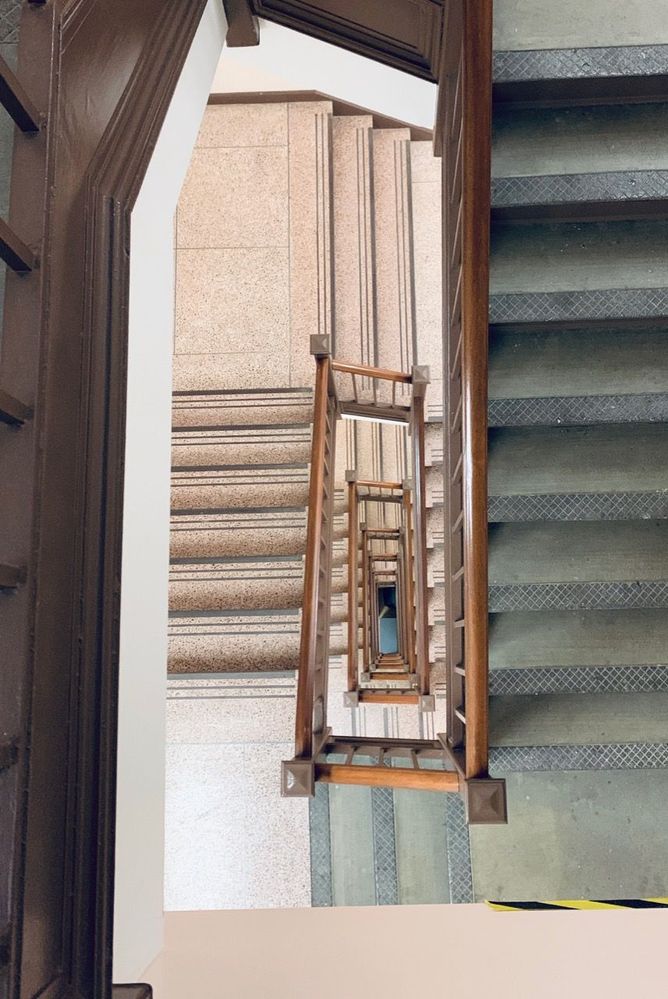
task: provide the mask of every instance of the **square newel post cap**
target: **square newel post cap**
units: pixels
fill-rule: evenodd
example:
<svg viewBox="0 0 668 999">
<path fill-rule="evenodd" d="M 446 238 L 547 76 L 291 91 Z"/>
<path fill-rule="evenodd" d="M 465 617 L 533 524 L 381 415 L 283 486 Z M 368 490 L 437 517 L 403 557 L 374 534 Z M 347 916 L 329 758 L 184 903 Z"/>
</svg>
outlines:
<svg viewBox="0 0 668 999">
<path fill-rule="evenodd" d="M 435 712 L 435 695 L 431 694 L 425 695 L 424 694 L 419 696 L 419 711 L 422 713 L 431 712 Z"/>
<path fill-rule="evenodd" d="M 507 809 L 506 784 L 505 779 L 487 778 L 472 778 L 465 781 L 462 788 L 465 806 L 467 824 L 507 824 Z"/>
<path fill-rule="evenodd" d="M 343 694 L 343 706 L 347 708 L 354 708 L 358 707 L 359 701 L 359 692 L 356 690 L 352 691 L 345 691 Z"/>
<path fill-rule="evenodd" d="M 345 481 L 349 483 L 355 483 L 358 479 L 358 474 L 357 470 L 348 469 L 345 473 Z"/>
<path fill-rule="evenodd" d="M 315 334 L 310 336 L 310 353 L 315 357 L 331 356 L 331 338 L 327 335 Z"/>
<path fill-rule="evenodd" d="M 430 382 L 430 370 L 429 366 L 423 365 L 413 365 L 411 372 L 411 380 L 413 388 L 413 394 L 416 396 L 424 396 L 428 385 Z"/>
<path fill-rule="evenodd" d="M 315 765 L 313 760 L 307 759 L 295 759 L 287 761 L 283 761 L 281 765 L 281 796 L 286 797 L 312 797 L 315 792 Z"/>
<path fill-rule="evenodd" d="M 412 478 L 404 478 L 402 481 L 402 488 L 404 492 L 409 492 L 413 490 L 413 482 Z"/>
</svg>

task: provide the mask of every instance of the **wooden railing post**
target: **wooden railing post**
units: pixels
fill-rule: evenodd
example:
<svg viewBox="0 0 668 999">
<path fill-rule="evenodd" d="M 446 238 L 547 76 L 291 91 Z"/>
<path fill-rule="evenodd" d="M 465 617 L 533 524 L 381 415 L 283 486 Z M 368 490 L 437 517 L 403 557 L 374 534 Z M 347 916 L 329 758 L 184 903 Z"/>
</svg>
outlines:
<svg viewBox="0 0 668 999">
<path fill-rule="evenodd" d="M 359 660 L 358 600 L 359 580 L 359 542 L 358 519 L 357 484 L 357 472 L 349 469 L 346 473 L 346 480 L 348 485 L 348 614 L 347 673 L 347 691 L 352 692 L 358 690 Z"/>
<path fill-rule="evenodd" d="M 428 695 L 430 686 L 429 669 L 428 581 L 427 570 L 426 493 L 424 398 L 429 379 L 429 369 L 421 366 L 413 366 L 412 383 L 411 424 L 414 498 L 413 509 L 414 524 L 415 594 L 416 640 L 416 669 L 419 693 L 423 696 Z"/>
</svg>

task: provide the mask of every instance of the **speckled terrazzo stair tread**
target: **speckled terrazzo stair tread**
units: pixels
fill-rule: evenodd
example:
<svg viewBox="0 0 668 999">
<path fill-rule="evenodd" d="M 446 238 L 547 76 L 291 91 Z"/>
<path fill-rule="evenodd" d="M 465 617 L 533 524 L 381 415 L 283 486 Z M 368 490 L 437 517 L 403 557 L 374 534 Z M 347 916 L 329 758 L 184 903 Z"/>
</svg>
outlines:
<svg viewBox="0 0 668 999">
<path fill-rule="evenodd" d="M 234 612 L 227 613 L 217 611 L 177 612 L 170 613 L 168 669 L 170 673 L 235 672 L 258 671 L 293 670 L 298 666 L 300 631 L 300 615 L 296 609 L 286 609 L 282 614 L 279 610 Z M 332 628 L 331 655 L 344 654 L 345 645 L 342 626 L 335 624 Z"/>
<path fill-rule="evenodd" d="M 270 507 L 257 509 L 223 509 L 200 512 L 187 510 L 171 515 L 170 552 L 172 557 L 216 557 L 292 555 L 304 555 L 306 542 L 306 511 L 304 507 L 289 507 L 279 508 Z M 335 518 L 334 537 L 340 539 L 347 537 L 346 518 L 342 513 Z"/>
<path fill-rule="evenodd" d="M 172 471 L 172 510 L 184 509 L 229 508 L 243 509 L 250 504 L 282 507 L 305 506 L 308 499 L 308 466 L 305 462 L 284 465 L 266 464 L 246 467 L 224 466 L 211 466 Z"/>
<path fill-rule="evenodd" d="M 311 447 L 311 427 L 309 423 L 286 425 L 212 426 L 174 430 L 172 434 L 172 469 L 194 466 L 247 465 L 274 463 L 291 463 L 309 462 Z"/>
<path fill-rule="evenodd" d="M 312 414 L 312 389 L 267 389 L 227 391 L 174 392 L 172 404 L 172 420 L 174 429 L 214 427 L 221 426 L 281 425 L 310 422 Z"/>
<path fill-rule="evenodd" d="M 214 557 L 173 560 L 170 567 L 169 610 L 244 610 L 282 608 L 300 608 L 303 595 L 303 559 L 297 555 L 271 559 L 250 557 L 222 560 Z"/>
</svg>

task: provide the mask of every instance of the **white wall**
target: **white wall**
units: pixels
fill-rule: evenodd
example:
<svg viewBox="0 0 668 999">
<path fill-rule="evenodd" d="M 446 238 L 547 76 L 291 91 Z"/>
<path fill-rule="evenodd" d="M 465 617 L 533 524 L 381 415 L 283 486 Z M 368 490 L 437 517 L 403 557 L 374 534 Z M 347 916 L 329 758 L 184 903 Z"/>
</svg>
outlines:
<svg viewBox="0 0 668 999">
<path fill-rule="evenodd" d="M 134 981 L 162 946 L 163 923 L 165 716 L 167 650 L 170 484 L 171 371 L 174 313 L 174 268 L 173 221 L 175 208 L 225 37 L 226 23 L 221 0 L 209 0 L 169 109 L 132 216 L 130 279 L 128 385 L 121 611 L 118 773 L 114 953 L 114 981 Z"/>
<path fill-rule="evenodd" d="M 212 86 L 212 93 L 303 90 L 315 90 L 414 125 L 433 129 L 436 103 L 436 85 L 288 28 L 261 20 L 260 25 L 260 46 L 224 49 Z"/>
<path fill-rule="evenodd" d="M 666 913 L 657 910 L 561 912 L 495 912 L 482 905 L 433 905 L 272 911 L 170 913 L 166 919 L 166 949 L 140 979 L 153 985 L 155 999 L 347 999 L 612 999 L 648 999 L 666 994 L 665 953 Z"/>
</svg>

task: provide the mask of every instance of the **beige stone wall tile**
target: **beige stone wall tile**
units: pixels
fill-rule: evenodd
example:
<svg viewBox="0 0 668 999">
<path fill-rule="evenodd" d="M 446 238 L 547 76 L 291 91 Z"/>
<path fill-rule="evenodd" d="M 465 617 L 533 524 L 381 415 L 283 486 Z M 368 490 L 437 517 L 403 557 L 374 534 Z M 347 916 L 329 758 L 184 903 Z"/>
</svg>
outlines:
<svg viewBox="0 0 668 999">
<path fill-rule="evenodd" d="M 289 127 L 290 267 L 290 351 L 291 385 L 296 387 L 313 385 L 314 362 L 310 352 L 310 335 L 315 334 L 331 335 L 332 292 L 331 269 L 331 200 L 329 138 L 331 103 L 323 102 L 313 103 L 290 103 L 288 115 Z"/>
<path fill-rule="evenodd" d="M 211 353 L 215 354 L 234 353 L 251 356 L 255 353 L 275 352 L 278 368 L 281 356 L 287 353 L 289 327 L 288 250 L 280 248 L 265 249 L 235 249 L 179 250 L 177 256 L 176 323 L 176 354 Z"/>
<path fill-rule="evenodd" d="M 334 308 L 336 335 L 335 351 L 338 358 L 350 362 L 375 363 L 375 299 L 372 232 L 371 161 L 369 137 L 372 121 L 371 116 L 346 116 L 333 118 L 333 145 L 335 304 Z"/>
<path fill-rule="evenodd" d="M 411 175 L 413 183 L 434 182 L 439 182 L 441 175 L 441 159 L 434 156 L 432 141 L 412 141 L 410 146 L 411 154 Z"/>
<path fill-rule="evenodd" d="M 413 234 L 415 269 L 415 286 L 417 353 L 417 363 L 429 365 L 433 379 L 439 378 L 442 361 L 441 232 L 440 202 L 441 192 L 440 182 L 415 183 L 412 188 L 413 214 Z"/>
<path fill-rule="evenodd" d="M 279 356 L 275 353 L 245 353 L 233 352 L 226 354 L 182 354 L 174 356 L 173 371 L 173 386 L 175 391 L 213 389 L 219 390 L 245 388 L 260 388 L 270 385 L 277 388 L 289 387 L 289 369 L 287 358 Z"/>
<path fill-rule="evenodd" d="M 246 104 L 207 105 L 196 143 L 198 148 L 213 147 L 285 146 L 287 142 L 287 103 L 258 104 Z"/>
<path fill-rule="evenodd" d="M 288 246 L 288 176 L 287 147 L 254 147 L 233 149 L 211 148 L 195 149 L 179 202 L 177 244 L 179 248 Z"/>
</svg>

